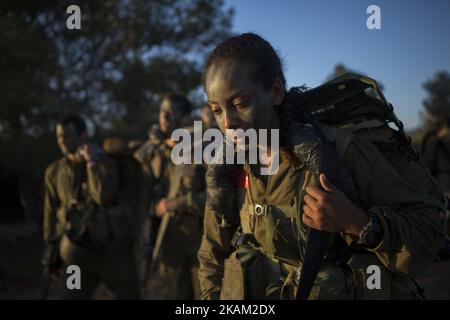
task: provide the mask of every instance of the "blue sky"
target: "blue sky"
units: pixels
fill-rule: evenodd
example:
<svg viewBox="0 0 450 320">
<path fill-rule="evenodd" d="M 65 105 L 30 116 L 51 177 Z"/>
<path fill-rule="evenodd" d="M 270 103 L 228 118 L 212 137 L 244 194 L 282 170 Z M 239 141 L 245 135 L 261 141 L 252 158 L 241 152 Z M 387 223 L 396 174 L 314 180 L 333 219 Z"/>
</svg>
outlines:
<svg viewBox="0 0 450 320">
<path fill-rule="evenodd" d="M 226 5 L 234 7 L 236 12 L 233 22 L 233 29 L 235 33 L 255 32 L 267 39 L 278 51 L 284 61 L 286 78 L 289 86 L 305 84 L 311 88 L 323 82 L 332 71 L 336 63 L 344 63 L 347 67 L 366 74 L 382 82 L 385 88 L 384 93 L 394 106 L 397 114 L 409 129 L 417 127 L 420 123 L 419 112 L 422 108 L 422 101 L 427 94 L 422 87 L 423 82 L 433 76 L 437 70 L 450 70 L 450 0 L 429 1 L 421 0 L 372 1 L 360 0 L 318 0 L 314 1 L 298 0 L 226 0 Z M 366 26 L 367 15 L 366 10 L 370 4 L 377 4 L 381 10 L 381 30 L 369 30 Z"/>
</svg>

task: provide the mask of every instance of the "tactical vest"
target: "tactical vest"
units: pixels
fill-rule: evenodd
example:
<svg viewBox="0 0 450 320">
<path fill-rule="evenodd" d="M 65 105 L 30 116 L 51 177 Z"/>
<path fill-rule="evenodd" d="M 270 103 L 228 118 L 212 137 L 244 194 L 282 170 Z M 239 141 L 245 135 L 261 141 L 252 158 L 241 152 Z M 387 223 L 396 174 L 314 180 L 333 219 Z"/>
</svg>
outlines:
<svg viewBox="0 0 450 320">
<path fill-rule="evenodd" d="M 107 205 L 99 205 L 93 201 L 88 191 L 86 169 L 84 165 L 78 166 L 79 170 L 75 171 L 75 178 L 72 195 L 73 200 L 66 206 L 60 207 L 57 213 L 58 217 L 58 233 L 60 238 L 64 233 L 74 243 L 82 247 L 90 249 L 103 249 L 107 247 L 118 247 L 112 249 L 120 251 L 124 248 L 126 248 L 137 238 L 138 230 L 137 220 L 140 197 L 140 180 L 142 177 L 139 164 L 132 157 L 116 156 L 109 156 L 117 164 L 118 186 L 115 199 Z"/>
</svg>

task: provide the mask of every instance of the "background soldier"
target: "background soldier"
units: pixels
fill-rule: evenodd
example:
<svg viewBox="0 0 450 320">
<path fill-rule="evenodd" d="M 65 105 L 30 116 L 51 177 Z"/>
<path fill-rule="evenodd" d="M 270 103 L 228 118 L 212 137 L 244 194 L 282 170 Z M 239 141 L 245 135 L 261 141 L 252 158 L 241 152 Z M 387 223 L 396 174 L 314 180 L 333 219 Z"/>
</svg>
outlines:
<svg viewBox="0 0 450 320">
<path fill-rule="evenodd" d="M 204 167 L 192 165 L 173 165 L 171 158 L 171 151 L 176 142 L 172 141 L 170 137 L 173 130 L 181 128 L 190 122 L 191 103 L 184 97 L 172 94 L 164 98 L 160 106 L 159 121 L 159 128 L 153 127 L 150 132 L 150 139 L 136 152 L 135 156 L 142 164 L 147 176 L 147 192 L 150 209 L 150 244 L 146 256 L 152 259 L 151 265 L 157 267 L 157 272 L 164 285 L 165 294 L 167 298 L 176 299 L 190 299 L 199 297 L 199 289 L 197 277 L 197 268 L 198 264 L 196 255 L 200 243 L 202 230 L 202 219 L 204 207 Z"/>
<path fill-rule="evenodd" d="M 87 144 L 86 124 L 79 115 L 70 115 L 65 117 L 57 124 L 56 133 L 58 145 L 64 156 L 50 164 L 47 168 L 45 174 L 44 239 L 48 245 L 58 250 L 61 261 L 66 265 L 78 265 L 81 270 L 81 289 L 68 290 L 65 286 L 66 282 L 62 282 L 65 298 L 80 299 L 88 299 L 101 282 L 119 299 L 136 299 L 140 297 L 137 269 L 133 252 L 133 246 L 136 236 L 135 216 L 137 212 L 131 209 L 127 196 L 122 194 L 120 189 L 121 179 L 118 163 L 93 144 Z M 66 276 L 65 269 L 61 269 L 55 259 L 45 262 L 54 278 L 58 278 L 62 273 Z M 46 257 L 57 257 L 57 254 L 50 254 Z"/>
<path fill-rule="evenodd" d="M 158 272 L 167 287 L 167 299 L 200 299 L 200 290 L 197 273 L 198 269 L 197 251 L 200 245 L 202 233 L 202 224 L 205 198 L 204 167 L 200 165 L 181 164 L 174 167 L 174 171 L 170 181 L 170 188 L 167 198 L 163 199 L 157 211 L 157 215 L 163 218 L 160 227 L 153 257 L 159 264 Z"/>
</svg>

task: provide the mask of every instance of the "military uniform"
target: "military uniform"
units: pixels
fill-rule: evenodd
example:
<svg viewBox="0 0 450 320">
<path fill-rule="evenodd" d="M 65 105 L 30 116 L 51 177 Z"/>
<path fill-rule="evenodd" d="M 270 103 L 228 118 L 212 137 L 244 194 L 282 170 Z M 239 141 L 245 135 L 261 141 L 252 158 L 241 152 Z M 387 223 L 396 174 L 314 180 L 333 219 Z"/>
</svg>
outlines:
<svg viewBox="0 0 450 320">
<path fill-rule="evenodd" d="M 134 153 L 134 157 L 138 160 L 142 167 L 144 176 L 142 210 L 142 228 L 140 232 L 140 242 L 137 255 L 140 266 L 141 279 L 144 283 L 149 276 L 151 264 L 150 264 L 153 251 L 153 247 L 156 241 L 159 226 L 161 219 L 155 215 L 155 208 L 158 201 L 166 195 L 168 191 L 170 177 L 173 170 L 173 166 L 170 160 L 171 149 L 163 142 L 165 138 L 157 126 L 152 126 L 149 130 L 149 139 Z"/>
<path fill-rule="evenodd" d="M 403 299 L 420 298 L 420 293 L 412 278 L 421 273 L 432 261 L 439 242 L 444 234 L 439 212 L 442 208 L 441 198 L 435 192 L 432 181 L 418 165 L 397 152 L 382 154 L 374 144 L 363 136 L 356 136 L 348 140 L 342 130 L 329 130 L 335 133 L 328 138 L 335 139 L 336 149 L 343 162 L 350 171 L 365 209 L 378 217 L 384 229 L 383 238 L 376 248 L 362 248 L 357 245 L 357 237 L 346 234 L 335 234 L 311 292 L 310 299 Z M 308 228 L 300 221 L 306 187 L 316 183 L 314 176 L 301 165 L 282 157 L 277 174 L 263 179 L 253 167 L 247 164 L 244 167 L 247 178 L 244 200 L 239 200 L 239 211 L 238 228 L 246 240 L 236 243 L 236 227 L 224 226 L 222 218 L 207 207 L 205 211 L 204 234 L 198 256 L 200 263 L 199 275 L 203 299 L 291 299 L 295 297 L 298 275 L 303 259 Z M 381 271 L 381 290 L 370 290 L 365 286 L 368 275 L 367 267 L 371 265 L 378 265 Z"/>
<path fill-rule="evenodd" d="M 152 192 L 144 192 L 145 196 L 145 200 L 143 204 L 146 208 L 167 194 L 169 187 L 169 181 L 173 171 L 173 164 L 171 161 L 171 148 L 166 145 L 164 141 L 164 136 L 159 132 L 157 128 L 151 128 L 149 134 L 150 139 L 141 146 L 134 154 L 135 158 L 141 163 L 145 177 L 145 187 L 147 190 L 152 190 Z"/>
<path fill-rule="evenodd" d="M 176 212 L 171 213 L 163 238 L 158 259 L 158 273 L 165 286 L 167 298 L 172 299 L 188 299 L 199 298 L 199 287 L 197 273 L 198 264 L 197 253 L 201 241 L 204 206 L 204 190 L 205 186 L 204 179 L 204 168 L 199 165 L 174 165 L 171 159 L 171 148 L 161 139 L 152 139 L 147 142 L 135 155 L 142 163 L 148 176 L 147 181 L 148 199 L 147 203 L 154 207 L 161 198 L 165 198 L 175 200 L 178 208 Z M 150 211 L 156 211 L 153 207 Z M 150 190 L 158 190 L 153 192 Z"/>
<path fill-rule="evenodd" d="M 105 155 L 100 155 L 94 165 L 87 167 L 85 163 L 75 163 L 64 157 L 54 162 L 47 167 L 45 174 L 44 241 L 50 241 L 56 238 L 60 239 L 59 252 L 62 261 L 67 265 L 77 264 L 81 270 L 81 290 L 64 290 L 65 298 L 90 298 L 94 290 L 100 283 L 104 283 L 119 299 L 135 299 L 140 297 L 140 292 L 135 261 L 133 253 L 133 244 L 137 237 L 136 212 L 129 204 L 132 200 L 127 198 L 119 189 L 121 177 L 118 171 L 118 165 L 116 161 Z"/>
<path fill-rule="evenodd" d="M 197 252 L 200 245 L 202 233 L 202 224 L 205 198 L 204 191 L 205 187 L 204 180 L 204 168 L 200 165 L 185 165 L 181 164 L 174 167 L 174 173 L 172 177 L 168 199 L 172 199 L 176 200 L 178 208 L 169 221 L 161 247 L 159 270 L 159 275 L 167 281 L 168 297 L 174 299 L 200 299 L 200 292 L 198 278 L 198 267 Z"/>
</svg>

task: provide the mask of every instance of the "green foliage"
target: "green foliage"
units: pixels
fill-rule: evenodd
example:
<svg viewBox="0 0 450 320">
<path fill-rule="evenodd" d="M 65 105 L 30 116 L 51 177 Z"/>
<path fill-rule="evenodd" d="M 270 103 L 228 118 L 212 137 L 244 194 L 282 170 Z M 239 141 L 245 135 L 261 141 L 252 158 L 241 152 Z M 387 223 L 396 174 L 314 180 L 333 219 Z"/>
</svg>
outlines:
<svg viewBox="0 0 450 320">
<path fill-rule="evenodd" d="M 423 85 L 428 94 L 427 98 L 423 100 L 423 104 L 426 111 L 429 115 L 435 118 L 443 118 L 450 117 L 450 74 L 446 71 L 440 71 L 435 74 L 433 78 L 426 81 Z"/>
<path fill-rule="evenodd" d="M 56 156 L 54 147 L 49 149 L 47 143 L 55 143 L 52 133 L 58 115 L 71 111 L 79 112 L 95 124 L 99 132 L 109 132 L 113 129 L 128 138 L 144 138 L 148 127 L 156 118 L 160 95 L 167 92 L 175 92 L 188 95 L 197 93 L 201 82 L 201 68 L 205 55 L 215 45 L 229 35 L 233 10 L 225 8 L 223 0 L 116 0 L 94 1 L 82 0 L 42 1 L 21 1 L 5 0 L 0 3 L 0 99 L 2 103 L 0 110 L 0 145 L 5 148 L 0 156 L 0 163 L 8 170 L 42 171 L 42 163 L 47 163 Z M 66 8 L 74 3 L 81 8 L 81 30 L 69 30 L 66 26 Z"/>
<path fill-rule="evenodd" d="M 345 65 L 343 63 L 339 63 L 334 66 L 334 70 L 332 72 L 326 79 L 326 81 L 328 81 L 343 74 L 344 73 L 349 72 L 364 75 L 370 76 L 365 73 L 349 68 Z M 384 90 L 384 85 L 379 81 L 377 81 L 377 82 L 379 86 L 382 91 Z"/>
</svg>

